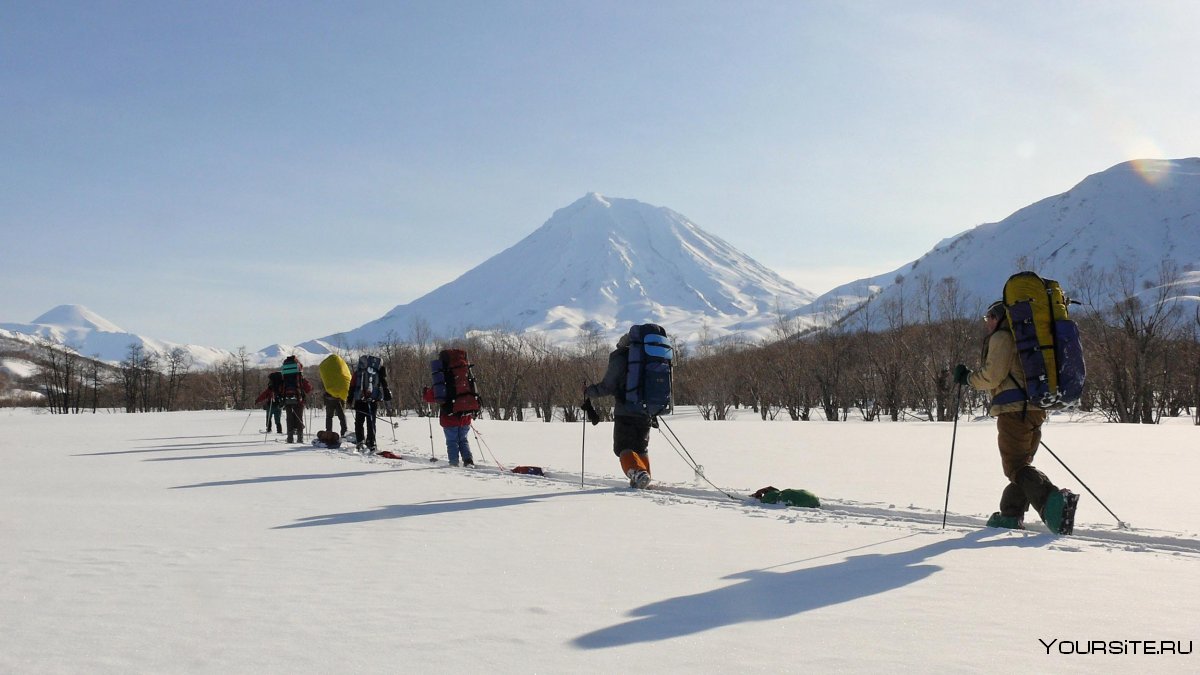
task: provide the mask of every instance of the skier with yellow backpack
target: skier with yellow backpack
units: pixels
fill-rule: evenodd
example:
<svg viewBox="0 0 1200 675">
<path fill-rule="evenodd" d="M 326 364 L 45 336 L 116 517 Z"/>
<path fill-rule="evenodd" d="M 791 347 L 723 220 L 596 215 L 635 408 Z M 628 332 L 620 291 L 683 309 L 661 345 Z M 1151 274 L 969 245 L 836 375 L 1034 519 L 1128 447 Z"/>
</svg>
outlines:
<svg viewBox="0 0 1200 675">
<path fill-rule="evenodd" d="M 1077 406 L 1082 392 L 1085 371 L 1078 331 L 1066 312 L 1069 302 L 1056 281 L 1045 279 L 1030 271 L 1012 275 L 1004 286 L 1004 299 L 991 303 L 984 317 L 988 331 L 983 344 L 980 370 L 972 371 L 961 363 L 954 368 L 954 382 L 991 393 L 990 414 L 997 419 L 998 441 L 1003 470 L 1009 481 L 1002 494 L 998 510 L 988 519 L 988 526 L 1022 529 L 1025 512 L 1032 505 L 1052 533 L 1069 534 L 1073 531 L 1075 511 L 1079 496 L 1067 489 L 1059 489 L 1032 462 L 1041 442 L 1041 429 L 1049 410 Z"/>
</svg>

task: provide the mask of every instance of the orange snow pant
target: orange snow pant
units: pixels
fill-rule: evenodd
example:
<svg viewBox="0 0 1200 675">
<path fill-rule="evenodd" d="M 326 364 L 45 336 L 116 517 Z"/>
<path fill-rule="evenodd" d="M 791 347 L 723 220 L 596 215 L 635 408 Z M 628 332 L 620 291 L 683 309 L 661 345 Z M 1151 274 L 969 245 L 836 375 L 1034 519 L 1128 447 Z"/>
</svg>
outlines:
<svg viewBox="0 0 1200 675">
<path fill-rule="evenodd" d="M 622 470 L 626 476 L 630 476 L 632 471 L 641 469 L 650 474 L 650 466 L 648 453 L 644 452 L 637 452 L 626 450 L 621 453 L 619 457 Z"/>
</svg>

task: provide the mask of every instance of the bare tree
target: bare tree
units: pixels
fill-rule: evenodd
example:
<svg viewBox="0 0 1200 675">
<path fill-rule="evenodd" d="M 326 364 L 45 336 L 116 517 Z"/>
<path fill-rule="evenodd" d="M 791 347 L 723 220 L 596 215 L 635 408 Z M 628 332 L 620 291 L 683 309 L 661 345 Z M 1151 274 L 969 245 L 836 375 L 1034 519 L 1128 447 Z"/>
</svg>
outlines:
<svg viewBox="0 0 1200 675">
<path fill-rule="evenodd" d="M 169 352 L 165 360 L 166 376 L 166 385 L 164 406 L 165 410 L 175 410 L 182 386 L 193 365 L 193 359 L 184 349 L 177 347 Z"/>
<path fill-rule="evenodd" d="M 1161 395 L 1169 386 L 1168 345 L 1180 335 L 1182 314 L 1178 301 L 1178 270 L 1169 260 L 1160 265 L 1157 281 L 1138 285 L 1136 272 L 1128 262 L 1120 262 L 1112 271 L 1095 274 L 1088 270 L 1075 275 L 1084 294 L 1083 334 L 1087 340 L 1086 352 L 1090 355 L 1089 384 L 1096 407 L 1111 420 L 1126 423 L 1156 423 L 1162 414 Z"/>
</svg>

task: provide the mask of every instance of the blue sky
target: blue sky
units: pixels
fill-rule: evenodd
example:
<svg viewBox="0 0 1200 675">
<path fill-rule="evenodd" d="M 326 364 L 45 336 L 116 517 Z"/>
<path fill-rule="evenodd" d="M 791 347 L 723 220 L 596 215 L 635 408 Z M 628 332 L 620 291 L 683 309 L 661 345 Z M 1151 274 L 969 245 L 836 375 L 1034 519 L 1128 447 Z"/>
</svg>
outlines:
<svg viewBox="0 0 1200 675">
<path fill-rule="evenodd" d="M 668 206 L 814 293 L 897 267 L 965 228 L 994 221 L 1126 159 L 1199 155 L 1194 37 L 1200 27 L 1200 2 L 570 2 L 0 2 L 0 322 L 26 322 L 59 303 L 82 304 L 130 331 L 162 339 L 235 349 L 298 342 L 360 325 L 445 283 L 530 233 L 560 208 L 591 191 Z"/>
</svg>

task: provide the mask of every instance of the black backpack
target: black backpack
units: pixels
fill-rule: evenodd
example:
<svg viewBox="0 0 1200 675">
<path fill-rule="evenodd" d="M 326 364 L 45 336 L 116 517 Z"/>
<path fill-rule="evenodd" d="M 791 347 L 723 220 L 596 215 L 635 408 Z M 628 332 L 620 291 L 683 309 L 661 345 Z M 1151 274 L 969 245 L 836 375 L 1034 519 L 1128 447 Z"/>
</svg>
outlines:
<svg viewBox="0 0 1200 675">
<path fill-rule="evenodd" d="M 283 376 L 281 372 L 275 371 L 268 374 L 268 388 L 272 393 L 275 399 L 282 399 L 284 394 Z"/>
<path fill-rule="evenodd" d="M 381 359 L 377 356 L 369 355 L 363 355 L 359 359 L 356 371 L 356 384 L 353 399 L 363 401 L 375 401 L 382 400 L 382 392 L 380 376 L 382 365 Z"/>
</svg>

